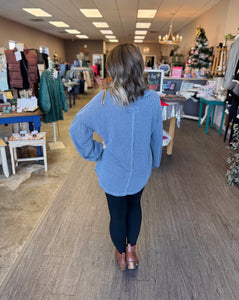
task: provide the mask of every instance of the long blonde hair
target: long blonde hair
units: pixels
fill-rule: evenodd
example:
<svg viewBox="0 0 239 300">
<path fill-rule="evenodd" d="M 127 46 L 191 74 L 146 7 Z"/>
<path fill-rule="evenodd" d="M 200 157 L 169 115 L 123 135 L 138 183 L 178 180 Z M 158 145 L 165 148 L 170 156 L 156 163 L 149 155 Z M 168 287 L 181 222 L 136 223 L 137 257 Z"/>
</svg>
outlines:
<svg viewBox="0 0 239 300">
<path fill-rule="evenodd" d="M 144 65 L 142 56 L 138 47 L 131 43 L 126 43 L 117 46 L 111 50 L 107 57 L 106 64 L 106 69 L 108 73 L 112 77 L 112 81 L 107 85 L 103 98 L 103 103 L 106 96 L 106 92 L 109 91 L 113 98 L 116 103 L 123 107 L 129 105 L 133 102 L 135 102 L 138 97 L 144 95 L 144 91 L 148 89 L 146 81 L 144 75 Z"/>
</svg>

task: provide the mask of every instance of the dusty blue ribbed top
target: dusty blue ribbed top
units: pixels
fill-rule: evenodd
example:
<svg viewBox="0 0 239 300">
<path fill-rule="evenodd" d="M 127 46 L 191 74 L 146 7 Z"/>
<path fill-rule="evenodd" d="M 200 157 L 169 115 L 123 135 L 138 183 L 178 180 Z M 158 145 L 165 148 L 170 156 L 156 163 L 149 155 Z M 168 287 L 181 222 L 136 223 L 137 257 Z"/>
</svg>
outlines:
<svg viewBox="0 0 239 300">
<path fill-rule="evenodd" d="M 102 104 L 103 90 L 98 94 L 82 109 L 77 114 L 70 127 L 70 134 L 73 142 L 77 150 L 82 157 L 91 161 L 98 161 L 95 170 L 98 176 L 99 185 L 106 193 L 117 196 L 122 196 L 136 193 L 144 187 L 150 177 L 152 168 L 157 168 L 160 164 L 162 149 L 162 137 L 163 133 L 162 114 L 160 100 L 158 94 L 151 90 L 146 90 L 143 97 L 139 97 L 135 103 L 123 108 L 113 102 L 112 96 L 107 92 L 104 104 Z M 106 146 L 104 150 L 102 144 L 92 139 L 94 132 L 98 133 L 103 139 Z"/>
</svg>

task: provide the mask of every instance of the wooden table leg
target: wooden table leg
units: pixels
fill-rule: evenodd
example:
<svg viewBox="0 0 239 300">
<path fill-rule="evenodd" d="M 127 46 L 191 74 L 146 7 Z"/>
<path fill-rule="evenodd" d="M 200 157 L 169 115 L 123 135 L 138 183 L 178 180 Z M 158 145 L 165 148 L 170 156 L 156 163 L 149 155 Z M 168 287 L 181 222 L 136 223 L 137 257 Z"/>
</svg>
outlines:
<svg viewBox="0 0 239 300">
<path fill-rule="evenodd" d="M 168 155 L 172 155 L 173 149 L 174 134 L 175 130 L 176 121 L 176 117 L 171 117 L 173 118 L 170 118 L 169 130 L 169 134 L 171 137 L 172 138 L 168 146 L 167 147 L 167 153 Z"/>
</svg>

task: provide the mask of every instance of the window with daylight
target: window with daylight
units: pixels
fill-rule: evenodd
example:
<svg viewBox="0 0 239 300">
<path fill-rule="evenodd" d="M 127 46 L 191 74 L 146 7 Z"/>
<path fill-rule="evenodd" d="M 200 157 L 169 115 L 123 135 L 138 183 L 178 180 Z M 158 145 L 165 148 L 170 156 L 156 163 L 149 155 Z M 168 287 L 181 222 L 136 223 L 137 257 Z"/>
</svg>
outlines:
<svg viewBox="0 0 239 300">
<path fill-rule="evenodd" d="M 15 48 L 16 47 L 17 41 L 15 41 L 9 40 L 9 49 L 11 50 Z"/>
<path fill-rule="evenodd" d="M 44 53 L 48 55 L 49 57 L 49 48 L 48 47 L 40 46 L 40 53 Z"/>
</svg>

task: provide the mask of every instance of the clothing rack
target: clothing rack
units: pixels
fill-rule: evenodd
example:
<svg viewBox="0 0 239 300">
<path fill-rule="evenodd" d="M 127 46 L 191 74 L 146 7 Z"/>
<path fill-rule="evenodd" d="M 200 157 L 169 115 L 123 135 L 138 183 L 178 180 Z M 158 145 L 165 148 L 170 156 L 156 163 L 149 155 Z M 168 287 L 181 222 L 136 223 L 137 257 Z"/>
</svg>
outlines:
<svg viewBox="0 0 239 300">
<path fill-rule="evenodd" d="M 53 142 L 48 143 L 49 146 L 51 150 L 64 149 L 65 147 L 63 143 L 64 142 L 58 141 L 57 142 L 57 138 L 56 127 L 57 125 L 58 133 L 59 135 L 59 130 L 58 126 L 56 122 L 52 122 L 53 130 Z M 51 72 L 51 76 L 53 76 L 54 70 L 53 63 L 50 59 L 50 57 L 48 57 L 49 68 L 47 69 Z M 59 73 L 58 71 L 58 76 L 60 76 Z"/>
</svg>

